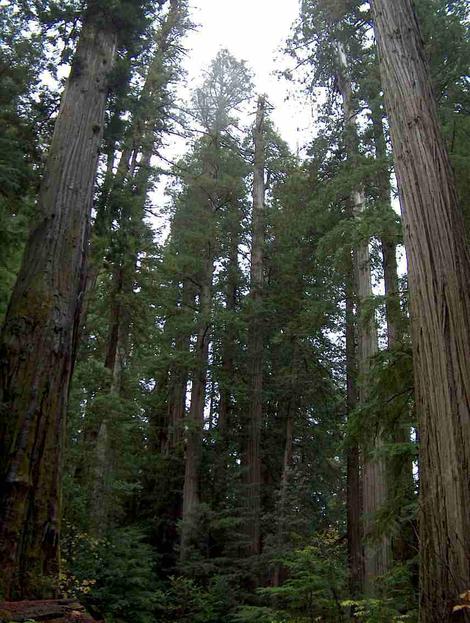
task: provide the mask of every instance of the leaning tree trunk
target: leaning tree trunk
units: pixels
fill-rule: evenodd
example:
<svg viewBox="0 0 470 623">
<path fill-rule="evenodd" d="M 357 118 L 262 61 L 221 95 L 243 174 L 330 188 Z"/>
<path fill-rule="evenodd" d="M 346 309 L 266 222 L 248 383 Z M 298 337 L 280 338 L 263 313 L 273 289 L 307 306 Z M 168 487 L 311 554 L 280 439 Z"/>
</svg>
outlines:
<svg viewBox="0 0 470 623">
<path fill-rule="evenodd" d="M 452 611 L 459 594 L 470 589 L 470 293 L 470 260 L 452 172 L 439 124 L 436 106 L 418 25 L 411 0 L 373 0 L 372 7 L 379 52 L 383 86 L 390 125 L 398 185 L 402 201 L 408 264 L 418 420 L 420 435 L 420 620 L 424 623 L 444 623 L 456 620 L 470 620 L 470 611 L 463 609 L 454 617 Z"/>
<path fill-rule="evenodd" d="M 261 550 L 260 518 L 261 510 L 261 463 L 260 448 L 263 406 L 263 337 L 261 309 L 264 278 L 265 198 L 265 98 L 259 97 L 254 133 L 255 149 L 253 197 L 251 267 L 251 292 L 252 316 L 250 320 L 248 343 L 249 379 L 250 379 L 247 433 L 246 464 L 246 483 L 247 487 L 246 502 L 247 513 L 246 520 L 248 543 L 248 553 L 259 554 Z"/>
<path fill-rule="evenodd" d="M 363 529 L 364 591 L 373 593 L 375 579 L 387 572 L 390 562 L 390 541 L 383 535 L 376 539 L 375 533 L 375 515 L 387 499 L 385 459 L 371 456 L 383 443 L 380 425 L 373 435 L 373 443 L 364 450 L 362 473 L 362 493 Z M 357 328 L 358 345 L 359 403 L 364 405 L 369 397 L 366 381 L 371 359 L 378 351 L 377 333 L 374 318 L 368 318 L 364 311 L 364 305 L 372 294 L 371 267 L 368 241 L 363 241 L 355 251 L 358 319 Z M 338 73 L 338 87 L 342 97 L 348 158 L 352 164 L 358 160 L 358 141 L 354 100 L 347 59 L 342 45 L 338 42 L 337 47 Z M 359 218 L 365 209 L 366 201 L 364 189 L 359 187 L 350 194 L 354 217 Z"/>
<path fill-rule="evenodd" d="M 56 123 L 38 199 L 39 221 L 32 232 L 26 247 L 22 265 L 8 309 L 0 345 L 0 464 L 0 544 L 1 590 L 7 595 L 32 597 L 52 593 L 57 581 L 59 566 L 60 486 L 65 412 L 74 357 L 76 330 L 83 290 L 90 217 L 108 86 L 108 76 L 113 64 L 117 35 L 106 27 L 109 23 L 92 3 L 87 13 Z"/>
</svg>

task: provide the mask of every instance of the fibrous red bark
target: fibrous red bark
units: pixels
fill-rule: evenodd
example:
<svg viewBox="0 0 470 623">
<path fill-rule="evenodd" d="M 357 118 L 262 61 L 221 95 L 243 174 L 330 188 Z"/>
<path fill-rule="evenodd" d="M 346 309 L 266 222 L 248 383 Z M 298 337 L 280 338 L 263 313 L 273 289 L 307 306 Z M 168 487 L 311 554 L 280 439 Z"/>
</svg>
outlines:
<svg viewBox="0 0 470 623">
<path fill-rule="evenodd" d="M 417 409 L 420 435 L 420 575 L 421 589 L 420 620 L 424 623 L 445 623 L 456 620 L 451 611 L 459 596 L 470 587 L 470 293 L 470 261 L 462 215 L 459 208 L 452 171 L 439 124 L 435 100 L 418 25 L 411 0 L 373 0 L 372 7 L 387 111 L 389 118 L 398 186 L 402 200 L 405 242 L 408 261 Z M 468 611 L 460 610 L 461 620 L 470 621 Z"/>
<path fill-rule="evenodd" d="M 99 146 L 101 141 L 109 73 L 112 67 L 116 44 L 116 33 L 109 29 L 100 11 L 90 3 L 57 119 L 38 199 L 38 221 L 27 243 L 21 268 L 9 305 L 0 343 L 0 566 L 2 570 L 0 585 L 6 596 L 41 596 L 52 593 L 58 572 L 59 552 L 61 461 L 63 444 L 65 412 L 76 345 L 77 327 L 84 287 L 85 266 Z"/>
</svg>

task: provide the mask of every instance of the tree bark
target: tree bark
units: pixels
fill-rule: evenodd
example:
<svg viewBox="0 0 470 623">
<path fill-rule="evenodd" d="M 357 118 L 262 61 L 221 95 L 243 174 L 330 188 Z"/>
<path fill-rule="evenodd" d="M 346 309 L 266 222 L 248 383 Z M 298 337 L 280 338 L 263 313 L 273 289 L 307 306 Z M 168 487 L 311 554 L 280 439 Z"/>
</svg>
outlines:
<svg viewBox="0 0 470 623">
<path fill-rule="evenodd" d="M 254 132 L 255 155 L 254 166 L 252 231 L 250 290 L 252 310 L 249 329 L 248 348 L 249 376 L 250 380 L 249 395 L 246 461 L 246 478 L 247 492 L 246 496 L 247 512 L 246 520 L 248 541 L 248 552 L 256 556 L 261 550 L 260 516 L 261 512 L 261 465 L 260 446 L 263 409 L 263 331 L 261 310 L 264 281 L 265 195 L 265 98 L 259 97 Z"/>
<path fill-rule="evenodd" d="M 113 64 L 117 34 L 109 29 L 102 13 L 91 3 L 87 13 L 56 123 L 38 199 L 39 220 L 27 243 L 21 269 L 10 302 L 1 338 L 0 355 L 1 444 L 0 545 L 1 588 L 6 596 L 31 597 L 53 594 L 59 569 L 60 489 L 65 412 L 76 344 L 77 327 L 84 286 L 85 264 L 89 234 L 89 225 L 108 88 L 108 76 Z"/>
<path fill-rule="evenodd" d="M 451 612 L 460 592 L 468 590 L 470 583 L 470 293 L 470 259 L 466 243 L 463 219 L 458 204 L 453 176 L 441 131 L 419 28 L 411 0 L 373 0 L 372 5 L 386 105 L 389 116 L 397 179 L 402 202 L 408 263 L 417 406 L 420 437 L 420 622 L 443 623 L 458 619 Z M 461 610 L 461 620 L 470 621 L 469 611 Z"/>
<path fill-rule="evenodd" d="M 387 478 L 385 460 L 370 455 L 380 449 L 383 443 L 381 426 L 377 430 L 370 431 L 373 442 L 369 447 L 364 448 L 362 472 L 363 521 L 364 553 L 364 589 L 366 593 L 373 594 L 375 580 L 388 570 L 390 563 L 390 543 L 388 538 L 383 535 L 376 537 L 376 513 L 383 506 L 387 499 Z M 368 242 L 358 246 L 356 267 L 358 290 L 358 344 L 359 404 L 365 404 L 370 396 L 366 383 L 367 375 L 369 371 L 371 358 L 378 353 L 378 345 L 375 319 L 365 317 L 364 304 L 372 295 L 370 260 Z M 364 193 L 352 193 L 356 208 L 358 214 L 364 204 Z"/>
</svg>

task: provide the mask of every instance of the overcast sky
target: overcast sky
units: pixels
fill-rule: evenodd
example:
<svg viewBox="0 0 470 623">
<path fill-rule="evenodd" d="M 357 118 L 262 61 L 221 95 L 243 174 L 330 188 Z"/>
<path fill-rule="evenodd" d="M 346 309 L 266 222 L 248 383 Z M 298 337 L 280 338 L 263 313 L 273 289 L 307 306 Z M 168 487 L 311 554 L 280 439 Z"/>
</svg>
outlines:
<svg viewBox="0 0 470 623">
<path fill-rule="evenodd" d="M 311 111 L 307 102 L 300 103 L 291 98 L 286 103 L 285 99 L 292 85 L 272 75 L 275 70 L 284 69 L 287 59 L 283 59 L 280 51 L 290 33 L 291 26 L 298 14 L 300 0 L 191 0 L 191 19 L 200 26 L 185 39 L 185 46 L 189 49 L 184 68 L 188 71 L 188 87 L 198 86 L 202 70 L 206 69 L 220 48 L 227 48 L 238 60 L 245 60 L 255 74 L 255 88 L 258 93 L 266 93 L 270 102 L 274 107 L 272 118 L 282 137 L 296 150 L 298 141 L 301 146 L 306 138 L 305 134 L 311 118 Z"/>
<path fill-rule="evenodd" d="M 184 47 L 188 50 L 183 66 L 188 76 L 179 90 L 179 96 L 184 100 L 188 100 L 192 90 L 200 85 L 203 71 L 207 69 L 210 63 L 220 49 L 225 48 L 238 60 L 244 60 L 253 73 L 256 93 L 264 93 L 273 107 L 271 118 L 280 134 L 294 152 L 303 147 L 312 136 L 312 114 L 311 105 L 304 96 L 295 97 L 295 88 L 293 84 L 274 75 L 276 71 L 283 70 L 289 66 L 289 60 L 281 53 L 299 11 L 299 0 L 191 0 L 191 19 L 198 26 L 184 38 Z M 188 144 L 171 136 L 167 141 L 167 145 L 162 154 L 172 162 L 185 154 Z M 156 186 L 151 197 L 156 208 L 165 204 L 165 187 L 168 181 L 164 176 Z M 168 232 L 168 224 L 165 219 L 155 218 L 154 223 L 164 237 Z M 252 118 L 241 119 L 243 125 L 251 123 Z M 254 99 L 252 108 L 254 114 L 256 103 Z"/>
</svg>

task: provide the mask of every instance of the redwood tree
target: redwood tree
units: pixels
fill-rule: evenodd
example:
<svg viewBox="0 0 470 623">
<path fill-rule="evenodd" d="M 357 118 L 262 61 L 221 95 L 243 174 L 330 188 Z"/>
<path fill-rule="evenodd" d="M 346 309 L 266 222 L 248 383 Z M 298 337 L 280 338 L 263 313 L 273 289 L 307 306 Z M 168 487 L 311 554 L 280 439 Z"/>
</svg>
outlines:
<svg viewBox="0 0 470 623">
<path fill-rule="evenodd" d="M 266 101 L 262 95 L 258 100 L 258 104 L 254 132 L 254 169 L 251 260 L 250 283 L 250 295 L 253 306 L 253 312 L 250 320 L 248 341 L 249 377 L 249 397 L 250 401 L 248 409 L 246 460 L 247 508 L 248 551 L 253 554 L 259 554 L 261 550 L 260 518 L 261 510 L 261 460 L 260 451 L 263 410 L 263 352 L 262 313 L 261 309 L 264 277 L 265 199 L 265 119 Z"/>
<path fill-rule="evenodd" d="M 83 290 L 90 217 L 110 74 L 113 64 L 117 42 L 117 22 L 106 18 L 102 2 L 89 2 L 84 17 L 84 23 L 56 122 L 45 171 L 39 192 L 37 208 L 38 218 L 27 243 L 20 272 L 10 301 L 0 342 L 0 564 L 2 571 L 0 586 L 4 595 L 33 597 L 52 592 L 59 568 L 60 492 L 64 418 L 74 357 L 77 325 Z"/>
<path fill-rule="evenodd" d="M 411 0 L 374 0 L 372 7 L 379 53 L 383 86 L 390 123 L 397 179 L 402 201 L 405 239 L 408 260 L 417 408 L 420 434 L 420 561 L 421 583 L 420 622 L 441 623 L 453 620 L 452 610 L 460 594 L 470 588 L 470 294 L 468 288 L 470 280 L 470 259 L 449 160 L 442 136 L 419 28 Z M 470 620 L 470 614 L 464 609 L 459 612 L 463 620 Z"/>
</svg>

